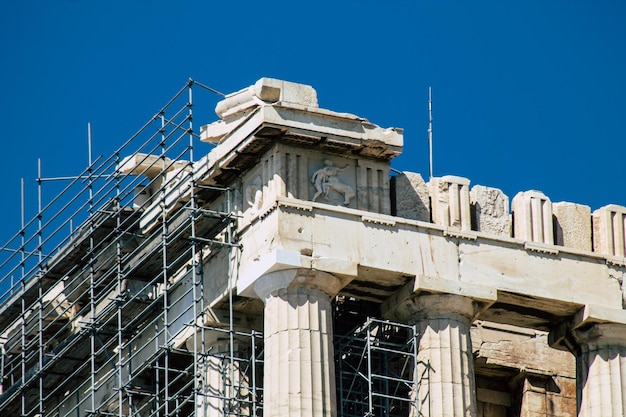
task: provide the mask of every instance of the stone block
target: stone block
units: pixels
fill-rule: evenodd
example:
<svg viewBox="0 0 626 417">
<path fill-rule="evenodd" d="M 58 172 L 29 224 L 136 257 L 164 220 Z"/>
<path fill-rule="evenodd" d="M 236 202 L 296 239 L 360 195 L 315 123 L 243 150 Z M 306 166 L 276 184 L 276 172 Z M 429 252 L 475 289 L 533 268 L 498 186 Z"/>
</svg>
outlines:
<svg viewBox="0 0 626 417">
<path fill-rule="evenodd" d="M 478 231 L 500 236 L 511 237 L 511 217 L 509 211 L 509 198 L 500 189 L 477 185 L 470 190 L 470 197 L 472 220 L 472 229 Z"/>
<path fill-rule="evenodd" d="M 593 211 L 593 251 L 609 256 L 622 257 L 626 257 L 626 243 L 625 239 L 626 235 L 625 227 L 626 223 L 626 207 L 615 205 L 608 205 Z"/>
<path fill-rule="evenodd" d="M 229 94 L 221 101 L 216 106 L 215 112 L 221 119 L 228 119 L 250 110 L 252 108 L 265 103 L 270 104 L 277 102 L 287 103 L 314 108 L 318 107 L 317 93 L 311 86 L 270 78 L 261 78 L 253 85 L 231 94 Z"/>
<path fill-rule="evenodd" d="M 445 176 L 438 178 L 434 178 L 429 182 L 433 223 L 462 230 L 471 230 L 469 187 L 470 181 L 466 178 L 454 176 Z"/>
<path fill-rule="evenodd" d="M 430 206 L 428 188 L 420 173 L 404 172 L 392 178 L 392 184 L 394 199 L 394 209 L 393 214 L 399 217 L 426 222 L 430 222 Z"/>
<path fill-rule="evenodd" d="M 524 392 L 522 396 L 521 416 L 533 416 L 537 415 L 546 416 L 546 398 L 544 393 L 536 392 L 531 389 L 526 390 L 526 387 L 524 387 Z"/>
<path fill-rule="evenodd" d="M 549 244 L 554 244 L 552 204 L 548 197 L 539 191 L 531 190 L 532 191 L 520 192 L 513 198 L 512 203 L 514 237 L 528 241 Z"/>
<path fill-rule="evenodd" d="M 561 376 L 558 375 L 553 377 L 555 383 L 561 396 L 567 398 L 576 400 L 576 382 L 575 378 L 571 377 Z"/>
<path fill-rule="evenodd" d="M 591 227 L 591 210 L 589 206 L 565 202 L 559 202 L 552 205 L 554 217 L 555 241 L 557 245 L 590 251 L 592 250 Z"/>
</svg>

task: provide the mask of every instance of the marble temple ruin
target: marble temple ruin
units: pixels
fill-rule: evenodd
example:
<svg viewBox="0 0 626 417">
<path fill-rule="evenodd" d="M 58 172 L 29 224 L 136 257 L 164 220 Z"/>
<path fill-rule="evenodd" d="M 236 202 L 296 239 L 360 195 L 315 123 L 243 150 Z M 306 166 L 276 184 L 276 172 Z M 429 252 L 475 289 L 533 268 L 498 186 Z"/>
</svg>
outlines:
<svg viewBox="0 0 626 417">
<path fill-rule="evenodd" d="M 597 208 L 566 202 L 555 202 L 538 190 L 521 191 L 511 198 L 498 189 L 472 183 L 460 176 L 435 177 L 426 182 L 419 173 L 391 171 L 391 161 L 403 151 L 403 129 L 380 127 L 359 116 L 320 108 L 313 87 L 264 77 L 251 86 L 225 96 L 216 106 L 218 121 L 193 129 L 205 116 L 192 108 L 192 82 L 181 92 L 181 109 L 163 109 L 152 120 L 158 127 L 137 145 L 125 145 L 109 159 L 97 161 L 65 196 L 88 195 L 88 203 L 65 213 L 66 222 L 42 212 L 2 249 L 0 323 L 1 367 L 0 412 L 7 416 L 150 416 L 481 417 L 626 417 L 626 207 L 613 205 Z M 201 152 L 197 142 L 209 143 L 209 151 Z"/>
</svg>

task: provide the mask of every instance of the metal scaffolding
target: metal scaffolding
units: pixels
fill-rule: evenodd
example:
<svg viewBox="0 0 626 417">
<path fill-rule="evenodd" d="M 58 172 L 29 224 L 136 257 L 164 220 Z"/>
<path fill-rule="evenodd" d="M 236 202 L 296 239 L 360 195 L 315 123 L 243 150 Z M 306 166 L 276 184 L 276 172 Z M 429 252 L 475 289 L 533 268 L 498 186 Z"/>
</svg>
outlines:
<svg viewBox="0 0 626 417">
<path fill-rule="evenodd" d="M 0 413 L 9 416 L 36 417 L 130 416 L 145 417 L 168 416 L 262 416 L 263 338 L 261 332 L 235 326 L 234 272 L 239 253 L 234 191 L 200 174 L 208 160 L 196 157 L 199 138 L 193 123 L 194 92 L 216 92 L 191 79 L 162 109 L 110 156 L 92 159 L 90 133 L 88 167 L 76 176 L 44 178 L 39 163 L 37 213 L 30 221 L 25 221 L 22 185 L 22 228 L 0 248 Z M 367 302 L 337 297 L 335 344 L 337 371 L 338 412 L 340 416 L 406 416 L 411 405 L 412 374 L 416 359 L 415 328 L 370 318 L 361 308 Z M 215 301 L 206 297 L 218 274 L 224 289 L 220 317 L 209 316 Z M 42 187 L 49 182 L 55 196 L 44 204 Z"/>
<path fill-rule="evenodd" d="M 236 331 L 233 324 L 232 276 L 228 277 L 230 294 L 229 323 L 215 327 L 207 320 L 203 279 L 207 260 L 220 254 L 230 262 L 236 258 L 238 249 L 230 189 L 196 179 L 195 154 L 198 138 L 193 123 L 194 91 L 216 91 L 190 80 L 157 114 L 108 158 L 91 159 L 91 137 L 88 167 L 76 177 L 44 178 L 38 170 L 38 214 L 27 223 L 22 214 L 22 227 L 0 250 L 0 343 L 1 347 L 0 412 L 11 416 L 121 416 L 260 415 L 262 391 L 257 375 L 262 360 L 261 333 Z M 42 202 L 42 183 L 52 180 L 66 184 L 49 203 Z M 230 346 L 226 351 L 213 348 L 204 337 L 211 332 L 223 332 Z M 210 391 L 206 380 L 214 373 L 222 373 L 219 384 L 212 382 Z M 200 411 L 196 404 L 209 404 Z"/>
<path fill-rule="evenodd" d="M 415 393 L 411 394 L 415 386 L 413 374 L 417 359 L 416 327 L 368 317 L 351 331 L 341 336 L 335 335 L 335 357 L 337 376 L 338 417 L 409 416 L 411 409 L 415 410 Z M 353 308 L 350 313 L 354 314 Z"/>
</svg>

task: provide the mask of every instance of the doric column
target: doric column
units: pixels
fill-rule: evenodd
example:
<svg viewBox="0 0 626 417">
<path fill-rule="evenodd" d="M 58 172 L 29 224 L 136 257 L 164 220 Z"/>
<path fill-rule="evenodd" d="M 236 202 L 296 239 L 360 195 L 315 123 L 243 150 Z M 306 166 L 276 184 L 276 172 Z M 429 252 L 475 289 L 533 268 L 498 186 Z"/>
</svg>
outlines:
<svg viewBox="0 0 626 417">
<path fill-rule="evenodd" d="M 449 417 L 473 417 L 477 415 L 473 356 L 470 337 L 470 325 L 480 308 L 479 303 L 465 296 L 448 294 L 424 294 L 413 296 L 404 300 L 393 310 L 393 316 L 417 326 L 418 335 L 418 349 L 417 364 L 414 375 L 415 381 L 413 396 L 417 409 L 412 412 L 410 416 Z"/>
<path fill-rule="evenodd" d="M 579 347 L 577 354 L 578 403 L 578 417 L 626 417 L 626 324 L 595 324 L 583 330 L 578 329 L 571 332 Z"/>
<path fill-rule="evenodd" d="M 331 299 L 341 288 L 341 281 L 328 273 L 303 269 L 293 269 L 266 274 L 254 283 L 255 291 L 265 302 L 264 319 L 264 417 L 300 416 L 331 417 L 337 416 L 335 383 Z"/>
</svg>

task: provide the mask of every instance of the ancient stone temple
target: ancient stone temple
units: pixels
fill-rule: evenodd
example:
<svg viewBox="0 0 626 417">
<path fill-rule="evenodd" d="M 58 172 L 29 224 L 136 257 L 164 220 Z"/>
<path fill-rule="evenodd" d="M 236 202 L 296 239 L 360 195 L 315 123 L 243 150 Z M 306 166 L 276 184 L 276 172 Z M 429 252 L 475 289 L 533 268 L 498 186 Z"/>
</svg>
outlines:
<svg viewBox="0 0 626 417">
<path fill-rule="evenodd" d="M 392 173 L 391 161 L 403 151 L 403 130 L 380 127 L 359 116 L 321 109 L 313 87 L 264 77 L 251 86 L 222 98 L 215 110 L 219 120 L 194 128 L 206 116 L 193 109 L 193 97 L 202 86 L 191 83 L 110 158 L 97 161 L 65 196 L 88 195 L 87 203 L 58 215 L 43 211 L 3 248 L 0 288 L 0 342 L 2 346 L 0 412 L 13 416 L 320 416 L 528 417 L 549 416 L 622 417 L 626 415 L 625 207 L 611 205 L 596 209 L 572 203 L 555 202 L 538 190 L 523 191 L 510 198 L 501 191 L 457 176 L 436 177 L 427 182 L 417 172 Z"/>
</svg>

